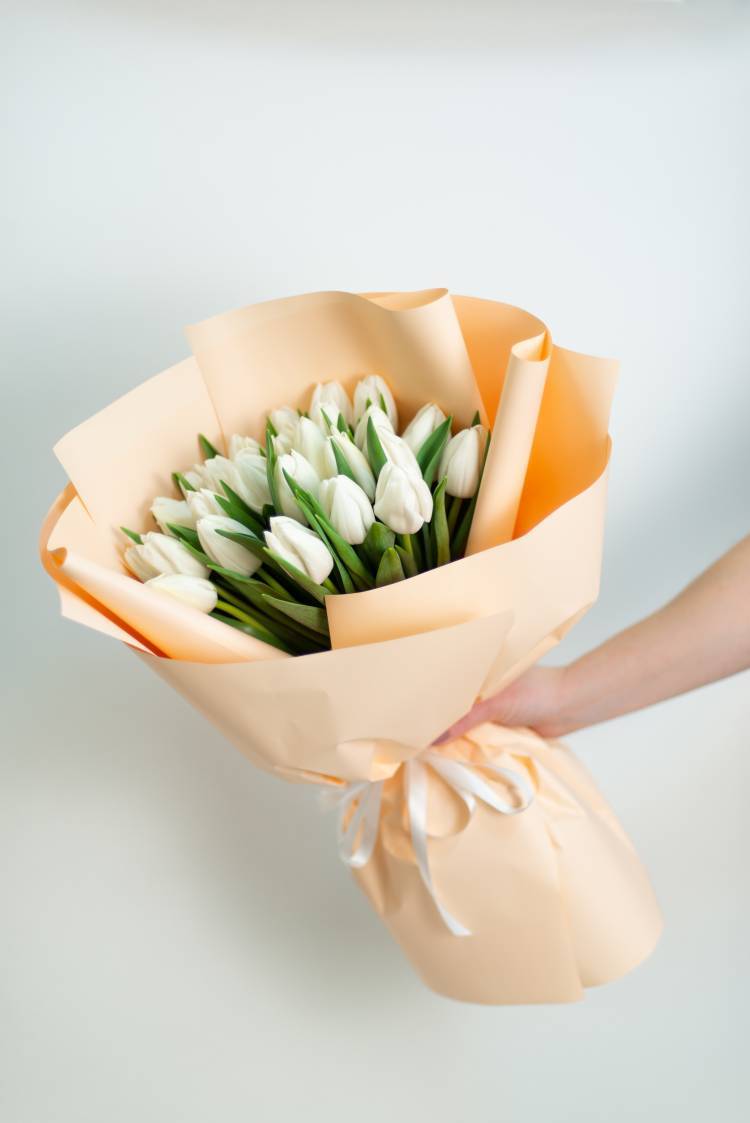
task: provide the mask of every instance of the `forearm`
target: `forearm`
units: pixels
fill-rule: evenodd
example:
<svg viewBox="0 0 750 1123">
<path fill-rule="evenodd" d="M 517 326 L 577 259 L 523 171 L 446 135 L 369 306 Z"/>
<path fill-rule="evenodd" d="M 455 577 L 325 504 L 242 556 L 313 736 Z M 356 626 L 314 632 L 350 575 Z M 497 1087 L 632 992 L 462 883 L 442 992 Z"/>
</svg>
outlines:
<svg viewBox="0 0 750 1123">
<path fill-rule="evenodd" d="M 616 636 L 565 669 L 561 676 L 559 706 L 555 722 L 559 734 L 613 718 L 728 676 L 750 667 L 750 540 L 748 536 L 660 611 Z"/>
</svg>

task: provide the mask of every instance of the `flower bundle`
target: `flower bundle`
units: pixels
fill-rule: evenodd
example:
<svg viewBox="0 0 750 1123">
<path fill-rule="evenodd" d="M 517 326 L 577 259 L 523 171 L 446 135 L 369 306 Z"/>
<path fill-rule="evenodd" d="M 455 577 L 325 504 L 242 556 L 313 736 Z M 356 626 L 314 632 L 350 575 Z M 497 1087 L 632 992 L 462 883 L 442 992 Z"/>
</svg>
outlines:
<svg viewBox="0 0 750 1123">
<path fill-rule="evenodd" d="M 529 731 L 485 724 L 449 744 L 435 742 L 474 702 L 513 680 L 561 639 L 597 597 L 610 443 L 607 429 L 617 364 L 558 348 L 540 320 L 512 306 L 432 290 L 424 293 L 315 293 L 231 311 L 188 329 L 193 356 L 150 379 L 64 437 L 55 449 L 71 481 L 51 510 L 42 533 L 42 559 L 68 617 L 116 638 L 205 715 L 254 765 L 286 780 L 317 786 L 338 809 L 338 853 L 424 981 L 443 995 L 483 1003 L 568 1001 L 635 966 L 653 947 L 660 929 L 659 909 L 633 847 L 590 778 L 566 747 Z M 188 468 L 198 432 L 203 460 Z"/>
<path fill-rule="evenodd" d="M 452 419 L 433 403 L 423 405 L 399 436 L 398 408 L 385 379 L 373 374 L 357 381 L 352 401 L 339 382 L 317 383 L 306 412 L 283 407 L 272 410 L 266 421 L 265 446 L 249 436 L 232 435 L 225 458 L 204 435 L 198 438 L 205 461 L 172 476 L 183 498 L 156 497 L 150 510 L 160 530 L 141 533 L 122 528 L 131 541 L 123 556 L 131 572 L 150 588 L 169 594 L 243 632 L 291 654 L 305 654 L 331 647 L 324 600 L 331 595 L 363 591 L 403 580 L 464 556 L 490 436 L 476 413 L 472 425 L 451 435 Z"/>
</svg>

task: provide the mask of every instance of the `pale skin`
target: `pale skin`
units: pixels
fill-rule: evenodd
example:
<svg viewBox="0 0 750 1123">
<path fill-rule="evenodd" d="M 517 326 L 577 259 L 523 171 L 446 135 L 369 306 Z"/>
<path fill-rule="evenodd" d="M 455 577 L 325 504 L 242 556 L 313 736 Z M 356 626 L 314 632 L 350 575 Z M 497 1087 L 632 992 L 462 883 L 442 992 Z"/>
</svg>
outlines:
<svg viewBox="0 0 750 1123">
<path fill-rule="evenodd" d="M 552 739 L 646 707 L 750 668 L 750 536 L 742 540 L 663 608 L 610 639 L 567 667 L 534 667 L 501 692 L 478 703 L 439 740 L 447 740 L 483 722 L 494 721 L 507 726 L 527 726 Z"/>
</svg>

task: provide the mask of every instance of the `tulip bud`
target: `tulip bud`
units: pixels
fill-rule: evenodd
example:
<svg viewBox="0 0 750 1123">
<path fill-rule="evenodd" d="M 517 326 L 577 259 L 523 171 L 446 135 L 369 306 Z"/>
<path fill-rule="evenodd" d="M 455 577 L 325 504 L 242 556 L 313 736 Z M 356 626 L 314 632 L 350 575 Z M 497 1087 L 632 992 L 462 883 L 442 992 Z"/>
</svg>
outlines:
<svg viewBox="0 0 750 1123">
<path fill-rule="evenodd" d="M 327 438 L 315 422 L 309 418 L 302 417 L 299 421 L 295 442 L 295 448 L 311 465 L 320 479 L 330 478 L 338 473 L 335 458 L 329 442 Z"/>
<path fill-rule="evenodd" d="M 331 434 L 329 441 L 337 446 L 356 481 L 365 493 L 370 501 L 374 500 L 375 492 L 375 479 L 367 459 L 347 433 L 337 432 Z"/>
<path fill-rule="evenodd" d="M 329 420 L 331 428 L 335 428 L 340 414 L 350 426 L 352 422 L 352 406 L 348 396 L 341 384 L 335 381 L 325 383 L 318 383 L 313 391 L 309 411 L 309 417 L 325 432 L 329 431 L 321 413 L 325 412 Z"/>
<path fill-rule="evenodd" d="M 372 375 L 364 378 L 358 382 L 354 392 L 354 417 L 357 423 L 367 409 L 368 399 L 372 406 L 383 409 L 387 414 L 393 430 L 398 429 L 398 411 L 392 393 L 386 382 L 379 375 Z"/>
<path fill-rule="evenodd" d="M 368 419 L 372 417 L 373 425 L 380 434 L 382 431 L 393 432 L 393 426 L 387 414 L 379 406 L 370 406 L 362 415 L 357 424 L 355 432 L 355 442 L 358 448 L 365 454 L 367 446 Z"/>
<path fill-rule="evenodd" d="M 254 511 L 262 512 L 264 506 L 271 503 L 271 496 L 268 484 L 267 461 L 265 457 L 258 452 L 246 450 L 238 454 L 235 464 L 242 486 L 234 489 Z"/>
<path fill-rule="evenodd" d="M 445 420 L 445 415 L 436 404 L 427 404 L 421 407 L 402 434 L 402 438 L 409 446 L 414 454 L 418 454 L 425 441 Z"/>
<path fill-rule="evenodd" d="M 204 487 L 203 465 L 195 465 L 191 468 L 183 472 L 182 476 L 193 489 L 198 490 Z M 183 488 L 183 493 L 187 499 L 188 492 Z"/>
<path fill-rule="evenodd" d="M 280 454 L 290 451 L 295 442 L 299 417 L 298 412 L 288 407 L 282 407 L 270 412 L 269 419 L 278 435 L 274 438 L 276 451 Z"/>
<path fill-rule="evenodd" d="M 306 520 L 294 496 L 286 479 L 285 473 L 295 480 L 299 486 L 317 498 L 320 487 L 320 478 L 310 463 L 296 449 L 279 457 L 276 464 L 275 473 L 275 483 L 280 505 L 284 515 L 305 524 Z"/>
<path fill-rule="evenodd" d="M 197 577 L 208 578 L 209 572 L 203 564 L 176 538 L 157 532 L 148 532 L 142 536 L 142 543 L 130 546 L 124 553 L 125 563 L 134 575 L 144 582 L 163 574 L 183 574 Z"/>
<path fill-rule="evenodd" d="M 429 488 L 421 476 L 418 477 L 406 471 L 390 460 L 383 466 L 378 479 L 374 509 L 375 516 L 397 534 L 413 534 L 420 530 L 423 524 L 431 519 L 433 511 L 432 495 Z"/>
<path fill-rule="evenodd" d="M 198 488 L 206 489 L 218 495 L 224 495 L 224 482 L 254 510 L 261 511 L 264 504 L 270 502 L 266 471 L 266 461 L 264 457 L 251 451 L 245 451 L 240 453 L 236 461 L 232 461 L 222 456 L 217 456 L 205 461 L 203 465 L 196 465 L 194 469 L 199 475 Z"/>
<path fill-rule="evenodd" d="M 191 528 L 195 526 L 195 521 L 187 501 L 164 497 L 158 497 L 153 501 L 150 512 L 164 534 L 171 534 L 167 527 L 171 524 Z"/>
<path fill-rule="evenodd" d="M 422 473 L 414 453 L 404 439 L 389 431 L 379 431 L 378 435 L 384 452 L 389 462 L 393 463 L 410 475 L 422 480 Z"/>
<path fill-rule="evenodd" d="M 218 593 L 216 587 L 210 580 L 179 574 L 164 574 L 150 579 L 145 583 L 148 587 L 164 593 L 193 607 L 204 613 L 210 614 L 215 607 L 218 599 Z"/>
<path fill-rule="evenodd" d="M 258 441 L 251 437 L 234 434 L 230 437 L 229 444 L 229 458 L 234 461 L 242 452 L 252 452 L 260 454 L 262 446 Z"/>
<path fill-rule="evenodd" d="M 198 520 L 213 515 L 224 515 L 225 513 L 217 501 L 216 494 L 205 488 L 187 493 L 186 501 L 190 509 L 193 520 L 194 527 Z"/>
<path fill-rule="evenodd" d="M 309 576 L 314 582 L 321 584 L 329 576 L 334 564 L 333 558 L 325 545 L 314 531 L 301 525 L 292 518 L 280 516 L 270 518 L 270 530 L 265 532 L 267 546 L 290 564 Z"/>
<path fill-rule="evenodd" d="M 240 544 L 218 533 L 220 531 L 228 531 L 248 535 L 248 529 L 242 523 L 223 515 L 221 516 L 208 516 L 199 520 L 196 527 L 201 547 L 213 562 L 225 569 L 247 576 L 252 576 L 260 567 L 262 563 L 261 559 Z"/>
<path fill-rule="evenodd" d="M 439 468 L 439 477 L 447 477 L 446 494 L 464 499 L 473 497 L 478 486 L 486 441 L 486 431 L 483 426 L 477 425 L 457 433 L 447 444 L 442 455 Z"/>
<path fill-rule="evenodd" d="M 201 481 L 199 486 L 207 489 L 217 494 L 223 495 L 222 481 L 226 483 L 249 504 L 249 498 L 237 465 L 227 458 L 222 456 L 216 456 L 207 460 L 201 465 L 196 465 L 194 471 L 198 473 Z"/>
<path fill-rule="evenodd" d="M 351 545 L 358 545 L 363 542 L 371 525 L 375 521 L 371 503 L 362 488 L 348 477 L 341 475 L 332 479 L 325 480 L 321 483 L 320 494 L 320 502 L 330 522 L 345 541 Z"/>
</svg>

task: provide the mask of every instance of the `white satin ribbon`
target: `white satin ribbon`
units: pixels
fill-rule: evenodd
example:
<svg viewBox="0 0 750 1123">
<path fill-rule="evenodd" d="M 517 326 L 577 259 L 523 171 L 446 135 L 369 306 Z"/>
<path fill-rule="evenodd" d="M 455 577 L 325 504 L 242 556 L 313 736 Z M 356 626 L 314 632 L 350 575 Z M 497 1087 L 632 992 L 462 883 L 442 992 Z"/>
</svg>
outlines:
<svg viewBox="0 0 750 1123">
<path fill-rule="evenodd" d="M 515 815 L 527 809 L 534 797 L 534 789 L 526 776 L 489 761 L 465 762 L 444 755 L 433 749 L 427 749 L 404 764 L 411 839 L 416 862 L 421 878 L 443 921 L 454 936 L 467 936 L 471 934 L 440 902 L 433 883 L 429 864 L 428 839 L 434 836 L 427 826 L 428 806 L 427 768 L 431 767 L 464 803 L 471 818 L 479 800 L 500 814 Z M 371 859 L 379 829 L 383 781 L 349 783 L 342 789 L 325 794 L 338 810 L 337 845 L 340 859 L 351 868 L 362 868 Z M 503 800 L 480 774 L 481 769 L 505 781 L 514 793 L 514 803 Z"/>
</svg>

